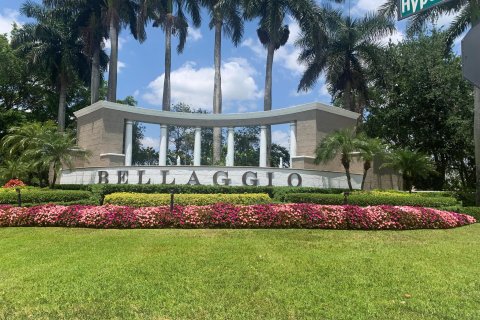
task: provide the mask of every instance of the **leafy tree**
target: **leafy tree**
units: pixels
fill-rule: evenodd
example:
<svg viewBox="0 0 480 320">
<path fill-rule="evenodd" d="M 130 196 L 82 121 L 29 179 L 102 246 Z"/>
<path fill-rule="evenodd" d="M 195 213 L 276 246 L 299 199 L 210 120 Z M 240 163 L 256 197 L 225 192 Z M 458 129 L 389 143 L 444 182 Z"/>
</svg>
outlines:
<svg viewBox="0 0 480 320">
<path fill-rule="evenodd" d="M 306 31 L 298 43 L 302 46 L 302 50 L 299 60 L 305 63 L 307 67 L 305 72 L 301 79 L 298 90 L 308 91 L 317 81 L 321 74 L 325 74 L 327 83 L 334 100 L 341 99 L 345 109 L 363 114 L 363 107 L 369 101 L 368 84 L 373 80 L 368 76 L 370 70 L 379 63 L 383 45 L 379 42 L 384 36 L 392 32 L 395 25 L 385 17 L 369 14 L 362 18 L 354 19 L 349 16 L 343 16 L 337 12 L 332 11 L 323 14 L 329 16 L 318 21 L 319 26 L 315 26 Z"/>
<path fill-rule="evenodd" d="M 11 179 L 19 179 L 23 181 L 28 181 L 29 170 L 28 166 L 23 162 L 17 160 L 13 160 L 7 159 L 0 165 L 0 182 L 2 185 L 7 182 Z"/>
<path fill-rule="evenodd" d="M 477 25 L 480 21 L 480 2 L 477 0 L 452 0 L 441 4 L 429 10 L 423 12 L 414 16 L 409 21 L 408 30 L 413 33 L 422 31 L 428 21 L 434 21 L 444 14 L 455 15 L 447 31 L 446 43 L 448 47 L 461 35 L 470 27 Z M 480 88 L 474 87 L 474 136 L 475 156 L 476 178 L 476 204 L 480 207 Z M 399 2 L 395 0 L 387 0 L 380 10 L 385 16 L 394 17 L 398 9 Z"/>
<path fill-rule="evenodd" d="M 12 44 L 23 54 L 27 57 L 32 68 L 36 68 L 43 71 L 47 74 L 51 84 L 55 85 L 59 91 L 58 114 L 58 127 L 60 131 L 65 130 L 65 114 L 67 94 L 69 87 L 78 78 L 86 79 L 89 74 L 84 71 L 88 69 L 88 62 L 85 56 L 82 52 L 82 44 L 76 32 L 71 29 L 70 23 L 74 18 L 69 10 L 55 9 L 51 9 L 29 1 L 27 1 L 21 8 L 22 13 L 31 18 L 37 21 L 33 23 L 27 23 L 20 29 L 13 33 Z"/>
<path fill-rule="evenodd" d="M 373 99 L 367 110 L 368 116 L 365 125 L 366 132 L 371 136 L 381 138 L 398 148 L 417 150 L 430 156 L 434 161 L 437 174 L 416 180 L 416 184 L 419 188 L 440 190 L 451 184 L 456 185 L 460 184 L 465 188 L 473 188 L 475 184 L 473 118 L 473 107 L 472 86 L 462 78 L 460 58 L 454 55 L 451 50 L 446 56 L 444 49 L 445 34 L 434 31 L 428 35 L 410 36 L 403 42 L 396 45 L 391 44 L 385 52 L 379 68 L 379 75 L 383 80 L 371 89 Z M 459 177 L 460 183 L 447 181 L 455 177 Z"/>
<path fill-rule="evenodd" d="M 435 172 L 432 161 L 424 154 L 406 149 L 397 149 L 386 157 L 386 161 L 383 166 L 392 168 L 399 171 L 402 174 L 405 185 L 405 189 L 411 193 L 412 191 L 414 181 L 419 178 L 427 176 Z"/>
<path fill-rule="evenodd" d="M 350 168 L 351 163 L 355 157 L 355 153 L 361 149 L 361 142 L 356 136 L 356 130 L 348 128 L 335 131 L 325 137 L 317 147 L 316 151 L 315 164 L 327 163 L 339 157 L 342 164 L 345 170 L 348 184 L 350 190 L 353 190 L 351 181 Z"/>
<path fill-rule="evenodd" d="M 218 114 L 222 113 L 222 94 L 221 71 L 221 55 L 222 31 L 231 39 L 235 46 L 239 44 L 243 36 L 244 26 L 240 2 L 235 0 L 202 0 L 203 5 L 206 7 L 210 15 L 210 29 L 215 28 L 214 59 L 215 73 L 214 84 L 213 113 Z M 218 163 L 221 159 L 221 128 L 214 128 L 213 141 L 213 162 Z"/>
<path fill-rule="evenodd" d="M 267 50 L 266 74 L 264 96 L 264 111 L 270 111 L 272 108 L 272 101 L 273 63 L 275 51 L 286 44 L 289 38 L 290 33 L 288 25 L 284 25 L 284 21 L 287 15 L 291 16 L 302 26 L 309 23 L 314 18 L 317 7 L 315 1 L 311 0 L 284 0 L 280 1 L 262 0 L 244 0 L 244 4 L 245 16 L 250 19 L 259 18 L 259 26 L 257 30 L 257 34 L 260 41 Z M 267 164 L 269 165 L 271 161 L 271 126 L 267 126 Z"/>
<path fill-rule="evenodd" d="M 144 27 L 149 21 L 153 21 L 153 26 L 162 28 L 165 33 L 165 63 L 164 86 L 163 93 L 162 110 L 169 111 L 171 106 L 171 86 L 170 82 L 171 70 L 171 39 L 172 35 L 179 37 L 179 43 L 177 47 L 177 53 L 183 52 L 188 33 L 188 23 L 185 11 L 191 16 L 194 26 L 199 27 L 201 22 L 200 9 L 200 3 L 196 0 L 140 0 L 139 22 L 138 23 L 140 36 L 145 34 Z"/>
</svg>

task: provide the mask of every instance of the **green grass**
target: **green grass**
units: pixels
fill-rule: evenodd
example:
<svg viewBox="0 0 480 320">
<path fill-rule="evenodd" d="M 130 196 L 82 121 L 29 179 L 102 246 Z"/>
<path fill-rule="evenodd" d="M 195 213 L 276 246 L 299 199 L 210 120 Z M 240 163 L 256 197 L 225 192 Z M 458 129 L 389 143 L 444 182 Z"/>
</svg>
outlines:
<svg viewBox="0 0 480 320">
<path fill-rule="evenodd" d="M 304 230 L 110 230 L 43 228 L 0 228 L 0 319 L 274 319 L 480 319 L 480 223 L 472 226 L 451 230 L 424 230 L 400 232 L 375 232 Z"/>
</svg>

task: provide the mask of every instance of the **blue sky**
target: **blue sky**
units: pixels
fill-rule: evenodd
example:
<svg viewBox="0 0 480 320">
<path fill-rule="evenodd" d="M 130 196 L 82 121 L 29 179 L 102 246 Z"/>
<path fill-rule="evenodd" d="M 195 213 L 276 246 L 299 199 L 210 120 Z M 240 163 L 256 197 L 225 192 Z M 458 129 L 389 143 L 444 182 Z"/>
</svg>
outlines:
<svg viewBox="0 0 480 320">
<path fill-rule="evenodd" d="M 261 111 L 263 107 L 263 89 L 264 85 L 266 53 L 256 36 L 257 20 L 246 23 L 244 40 L 238 47 L 234 47 L 228 39 L 223 38 L 222 59 L 222 79 L 224 112 L 228 113 Z M 147 40 L 141 44 L 134 40 L 127 30 L 123 30 L 120 35 L 118 95 L 119 99 L 131 95 L 135 97 L 141 107 L 161 110 L 164 67 L 164 37 L 161 29 L 149 27 L 147 31 Z M 184 102 L 192 106 L 210 110 L 213 93 L 213 53 L 214 33 L 208 27 L 208 15 L 204 13 L 202 26 L 198 29 L 190 29 L 188 40 L 183 54 L 179 55 L 174 50 L 172 60 L 172 103 Z M 297 93 L 297 87 L 304 67 L 297 62 L 299 49 L 293 45 L 298 35 L 298 26 L 288 18 L 291 35 L 287 45 L 276 51 L 274 64 L 273 109 L 282 108 L 315 101 L 330 103 L 331 99 L 323 80 L 320 78 L 316 86 L 306 93 Z M 0 33 L 9 33 L 13 21 L 20 24 L 26 20 L 17 12 L 23 1 L 2 0 L 0 10 Z M 385 0 L 351 0 L 350 6 L 352 16 L 362 16 L 365 12 L 377 9 Z M 273 131 L 273 141 L 288 146 L 288 126 L 274 126 Z M 148 125 L 145 144 L 156 148 L 158 140 L 158 126 Z M 402 40 L 403 25 L 399 24 L 399 31 L 391 37 L 393 41 Z M 450 19 L 446 17 L 441 25 Z M 344 7 L 348 11 L 348 3 Z"/>
</svg>

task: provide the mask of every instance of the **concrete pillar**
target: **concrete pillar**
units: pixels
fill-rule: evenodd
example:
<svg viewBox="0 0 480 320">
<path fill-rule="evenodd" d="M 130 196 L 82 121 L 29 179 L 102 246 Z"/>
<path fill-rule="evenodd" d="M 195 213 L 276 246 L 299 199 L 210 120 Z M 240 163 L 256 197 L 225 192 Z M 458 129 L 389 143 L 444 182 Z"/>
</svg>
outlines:
<svg viewBox="0 0 480 320">
<path fill-rule="evenodd" d="M 196 127 L 195 132 L 194 152 L 194 166 L 201 166 L 201 145 L 202 141 L 201 136 L 201 129 L 200 127 Z"/>
<path fill-rule="evenodd" d="M 290 157 L 290 168 L 293 168 L 293 157 L 296 157 L 297 155 L 297 145 L 296 130 L 296 126 L 297 128 L 296 122 L 291 122 L 290 125 L 290 151 L 289 149 Z"/>
<path fill-rule="evenodd" d="M 228 129 L 227 144 L 227 149 L 226 166 L 233 167 L 234 165 L 235 143 L 234 145 L 234 134 L 235 132 L 233 127 L 229 127 Z"/>
<path fill-rule="evenodd" d="M 259 166 L 262 167 L 267 167 L 267 127 L 265 126 L 260 126 L 260 157 Z"/>
<path fill-rule="evenodd" d="M 125 156 L 125 166 L 132 166 L 133 143 L 133 121 L 128 120 L 126 121 L 125 134 L 124 148 Z"/>
<path fill-rule="evenodd" d="M 159 161 L 159 166 L 166 166 L 167 162 L 168 142 L 168 136 L 167 125 L 160 125 L 160 140 Z"/>
</svg>

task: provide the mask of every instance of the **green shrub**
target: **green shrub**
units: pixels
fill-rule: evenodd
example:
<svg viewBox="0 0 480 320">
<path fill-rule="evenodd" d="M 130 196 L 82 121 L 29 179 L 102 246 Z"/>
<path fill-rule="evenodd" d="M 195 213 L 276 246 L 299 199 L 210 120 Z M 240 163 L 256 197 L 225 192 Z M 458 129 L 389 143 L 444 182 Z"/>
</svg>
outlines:
<svg viewBox="0 0 480 320">
<path fill-rule="evenodd" d="M 220 203 L 226 203 L 238 205 L 243 205 L 264 204 L 271 203 L 271 198 L 266 194 L 175 194 L 174 199 L 174 203 L 177 205 L 210 205 Z M 147 207 L 169 205 L 170 203 L 170 194 L 153 194 L 131 193 L 115 193 L 105 196 L 104 203 L 109 204 L 140 207 L 144 206 Z"/>
<path fill-rule="evenodd" d="M 353 194 L 348 197 L 348 204 L 361 206 L 382 205 L 405 206 L 416 206 L 437 208 L 456 205 L 458 203 L 456 199 L 451 197 L 429 197 L 412 195 L 406 196 L 385 195 L 375 194 L 376 195 L 368 194 Z M 285 199 L 287 202 L 300 203 L 312 203 L 328 205 L 339 205 L 343 204 L 344 199 L 343 195 L 319 194 L 297 194 L 288 194 Z"/>
<path fill-rule="evenodd" d="M 21 193 L 22 203 L 29 204 L 59 203 L 70 203 L 91 200 L 92 193 L 88 191 L 74 190 L 53 190 L 49 189 L 28 188 L 22 189 Z M 17 204 L 17 192 L 13 189 L 0 189 L 0 204 Z M 98 202 L 94 203 L 98 205 Z"/>
<path fill-rule="evenodd" d="M 468 207 L 456 206 L 453 206 L 449 207 L 443 207 L 442 210 L 460 213 L 462 214 L 466 214 L 472 216 L 479 222 L 480 222 L 480 207 Z"/>
</svg>

